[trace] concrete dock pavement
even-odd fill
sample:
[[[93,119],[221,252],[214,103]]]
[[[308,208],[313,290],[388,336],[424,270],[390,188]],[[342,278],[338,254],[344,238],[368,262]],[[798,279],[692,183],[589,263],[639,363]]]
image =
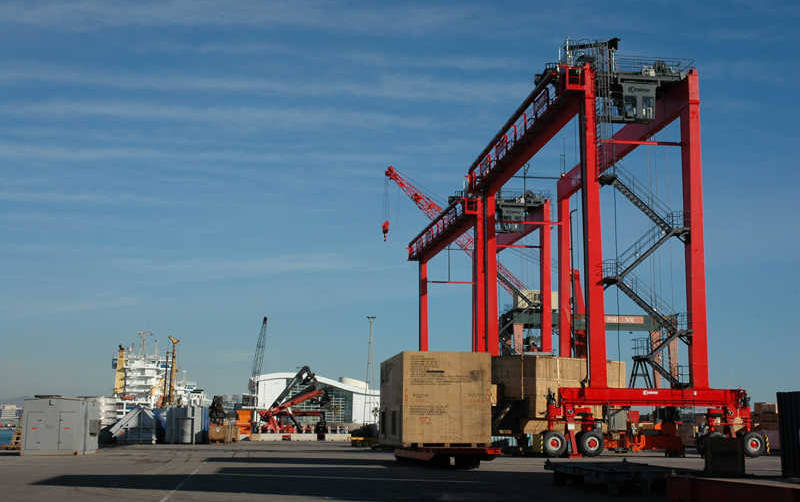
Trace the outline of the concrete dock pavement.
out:
[[[502,501],[567,500],[584,500],[589,493],[596,500],[620,500],[606,495],[601,489],[588,492],[581,488],[553,486],[552,472],[543,470],[545,458],[503,457],[482,464],[478,470],[438,469],[396,462],[391,452],[378,452],[335,443],[242,443],[224,446],[183,445],[128,446],[104,449],[93,455],[69,457],[0,456],[0,485],[3,499],[12,501],[69,500],[101,501],[117,500],[188,501],[290,500],[295,501],[331,500],[395,501],[399,500]],[[669,459],[654,453],[623,456],[630,461],[687,468],[703,468],[701,458]],[[747,460],[748,472],[774,476],[780,474],[780,461],[776,456]],[[648,497],[626,496],[626,500],[666,500],[664,493]],[[622,455],[604,455],[593,460],[619,461]]]

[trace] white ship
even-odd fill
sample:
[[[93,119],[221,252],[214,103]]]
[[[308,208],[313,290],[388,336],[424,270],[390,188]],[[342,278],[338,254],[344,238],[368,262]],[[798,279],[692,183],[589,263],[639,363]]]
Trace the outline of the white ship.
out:
[[[169,392],[170,364],[169,352],[158,354],[158,340],[153,340],[153,351],[148,353],[146,345],[147,337],[152,336],[152,332],[140,331],[141,345],[139,352],[132,343],[127,349],[121,344],[112,360],[112,369],[114,369],[114,392],[112,396],[102,396],[98,398],[103,425],[113,424],[138,405],[142,405],[152,408],[162,407],[165,394]],[[187,380],[185,370],[176,372],[174,391],[175,395],[173,405],[183,406],[190,405],[209,406],[211,401],[206,395],[203,389],[198,388],[196,382]]]

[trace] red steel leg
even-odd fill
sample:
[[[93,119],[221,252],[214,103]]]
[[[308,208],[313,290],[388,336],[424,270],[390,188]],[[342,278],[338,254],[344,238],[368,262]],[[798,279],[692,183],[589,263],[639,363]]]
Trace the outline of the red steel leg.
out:
[[[580,281],[580,272],[575,268],[572,272],[573,283],[574,307],[576,316],[582,317],[585,321],[586,317],[585,304]],[[586,331],[585,327],[582,329],[575,329],[575,335],[572,341],[572,349],[575,358],[587,358],[587,348]]]
[[[473,262],[474,276],[473,291],[473,312],[474,344],[473,351],[480,352],[486,352],[486,333],[485,328],[486,324],[485,307],[485,253],[486,247],[485,243],[483,198],[479,197],[476,200],[476,217]]]
[[[558,254],[559,310],[559,356],[564,357],[571,357],[571,331],[572,333],[570,300],[571,292],[570,236],[570,209],[569,196],[559,200],[557,209],[559,225],[557,230],[558,234]]]
[[[660,328],[659,330],[651,331],[650,334],[650,346],[651,350],[657,346],[661,342],[662,334]],[[660,388],[660,374],[653,368],[653,384],[654,388]],[[655,356],[656,362],[657,364],[662,365],[662,352]]]
[[[428,301],[427,262],[420,259],[419,264],[419,351],[428,351]]]
[[[541,348],[542,352],[551,353],[553,350],[552,343],[553,339],[552,332],[552,297],[551,293],[552,289],[551,280],[551,238],[550,233],[551,225],[545,223],[540,229],[540,285],[541,309]],[[542,217],[540,221],[549,222],[552,217],[549,199],[545,201],[542,210]]]
[[[680,119],[683,184],[683,207],[685,224],[689,227],[689,240],[685,249],[687,313],[692,336],[692,342],[689,348],[689,363],[693,388],[709,388],[706,305],[706,282],[705,277],[702,190],[702,167],[701,156],[698,73],[693,69],[687,77],[688,93],[688,105],[681,113]]]
[[[606,350],[604,300],[604,290],[602,282],[602,233],[600,211],[600,187],[598,176],[594,76],[590,65],[586,64],[584,68],[586,83],[581,111],[579,118],[581,127],[582,159],[581,165],[582,187],[582,211],[584,226],[584,256],[587,338],[589,358],[589,387],[607,388]]]
[[[486,265],[484,270],[485,284],[484,294],[486,299],[485,318],[487,350],[493,356],[499,355],[498,296],[497,273],[497,255],[495,203],[495,195],[490,195],[485,198],[484,210],[485,246],[484,256]]]

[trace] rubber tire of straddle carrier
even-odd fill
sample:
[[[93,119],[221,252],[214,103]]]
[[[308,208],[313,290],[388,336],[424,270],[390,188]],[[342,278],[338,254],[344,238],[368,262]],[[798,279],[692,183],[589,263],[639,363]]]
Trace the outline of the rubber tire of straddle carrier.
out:
[[[588,457],[594,457],[600,455],[604,449],[604,443],[602,435],[596,431],[584,431],[579,434],[576,439],[578,449],[583,456]]]
[[[755,458],[764,454],[766,443],[765,439],[759,432],[751,431],[744,435],[743,439],[744,445],[743,447],[745,455],[751,458]],[[758,447],[751,446],[755,443],[757,443]]]
[[[562,433],[555,431],[547,431],[543,433],[542,442],[543,440],[542,446],[544,454],[550,457],[560,457],[567,451],[567,443],[566,439]],[[560,442],[558,446],[555,446],[551,443],[556,441]]]
[[[479,467],[481,460],[479,456],[475,455],[455,455],[454,458],[454,465],[456,469],[460,469],[464,470],[475,469]]]

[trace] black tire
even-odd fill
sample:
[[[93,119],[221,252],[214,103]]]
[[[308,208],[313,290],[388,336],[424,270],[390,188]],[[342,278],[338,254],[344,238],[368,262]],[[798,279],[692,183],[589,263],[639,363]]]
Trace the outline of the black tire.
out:
[[[550,457],[560,457],[567,451],[567,443],[563,434],[556,431],[548,431],[543,434],[543,452]]]
[[[464,470],[475,469],[479,467],[481,459],[476,455],[458,455],[454,457],[454,465],[456,469],[460,469]]]
[[[710,439],[720,437],[724,437],[724,435],[717,431],[716,431],[703,435],[698,436],[696,440],[696,446],[698,454],[704,457],[705,449],[705,443]]]
[[[759,432],[752,431],[744,435],[743,439],[744,445],[744,451],[745,455],[751,458],[755,458],[764,454],[766,443],[765,439]]]
[[[435,468],[440,468],[445,469],[450,467],[450,457],[446,455],[436,455],[430,460],[430,465]]]
[[[596,431],[585,431],[577,437],[577,445],[581,454],[586,457],[594,457],[600,455],[604,448],[604,443],[602,435]]]

